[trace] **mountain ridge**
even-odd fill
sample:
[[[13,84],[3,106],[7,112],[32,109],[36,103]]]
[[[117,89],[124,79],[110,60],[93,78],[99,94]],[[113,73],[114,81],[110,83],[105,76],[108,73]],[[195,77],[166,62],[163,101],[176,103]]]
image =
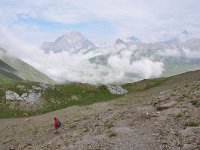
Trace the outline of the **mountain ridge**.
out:
[[[44,42],[41,46],[41,47],[45,52],[46,53],[50,53],[48,52],[53,51],[55,53],[66,51],[73,53],[76,53],[83,49],[89,50],[95,48],[95,44],[90,41],[81,34],[82,33],[76,32],[68,32],[63,35],[59,37],[53,42]]]
[[[54,81],[30,65],[19,59],[15,57],[11,56],[7,54],[6,50],[0,48],[0,74],[4,76],[4,78],[6,78],[10,80],[17,81],[26,80],[38,82],[50,83],[54,83]]]

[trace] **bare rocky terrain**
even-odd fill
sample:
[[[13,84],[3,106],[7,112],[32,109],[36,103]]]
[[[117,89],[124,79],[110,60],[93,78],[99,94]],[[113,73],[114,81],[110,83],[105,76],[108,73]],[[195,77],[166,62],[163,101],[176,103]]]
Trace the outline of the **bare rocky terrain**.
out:
[[[124,96],[115,100],[93,104],[86,106],[74,106],[64,109],[42,115],[31,117],[11,119],[0,119],[0,149],[3,150],[77,150],[113,150],[180,150],[199,150],[200,148],[200,71],[195,71],[169,78],[166,82],[157,86],[138,92],[130,92]],[[53,119],[56,116],[61,120],[62,124],[58,134],[54,134]]]

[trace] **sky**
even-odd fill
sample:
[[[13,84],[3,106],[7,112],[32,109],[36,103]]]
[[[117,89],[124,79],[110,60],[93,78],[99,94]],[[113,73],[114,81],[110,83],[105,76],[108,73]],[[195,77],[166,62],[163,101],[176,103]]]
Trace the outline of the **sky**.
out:
[[[60,71],[53,69],[45,69],[51,61],[56,59],[60,60],[63,55],[49,55],[47,56],[41,51],[40,46],[44,41],[53,41],[58,37],[67,32],[72,31],[76,31],[80,32],[90,40],[95,43],[101,43],[120,38],[124,38],[133,35],[145,42],[160,41],[173,37],[179,36],[183,32],[187,32],[192,37],[200,37],[200,12],[199,8],[200,4],[200,0],[104,0],[106,1],[100,0],[0,0],[1,3],[0,8],[0,47],[4,48],[13,55],[22,59],[35,67],[51,76],[61,76],[70,70]],[[86,56],[73,57],[69,56],[69,58],[75,58],[71,61],[79,61],[78,65],[82,64],[80,60],[84,61],[86,66],[90,65],[85,59]],[[58,61],[61,69],[62,64],[69,64],[69,62]],[[64,55],[68,58],[68,54]],[[145,65],[145,61],[141,60]],[[42,64],[46,64],[46,66],[42,66]],[[55,64],[54,68],[59,64]],[[94,70],[93,66],[89,66]],[[98,74],[98,70],[95,74]],[[162,64],[160,64],[161,69]]]
[[[0,22],[1,30],[8,30],[12,34],[25,41],[32,44],[40,44],[46,40],[53,40],[57,37],[68,31],[79,31],[92,41],[95,42],[104,42],[104,40],[121,37],[126,37],[132,35],[136,36],[146,41],[152,41],[157,40],[163,37],[176,35],[176,34],[185,30],[197,37],[200,33],[199,29],[200,23],[200,12],[199,8],[200,4],[200,0],[108,0],[104,1],[100,0],[45,0],[38,1],[34,0],[1,0],[0,11]]]

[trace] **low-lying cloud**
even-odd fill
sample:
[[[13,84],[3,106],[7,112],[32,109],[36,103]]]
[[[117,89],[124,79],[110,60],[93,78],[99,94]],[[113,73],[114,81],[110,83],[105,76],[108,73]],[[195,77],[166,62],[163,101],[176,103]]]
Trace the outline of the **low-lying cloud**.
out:
[[[51,53],[47,54],[41,53],[41,57],[32,57],[28,62],[32,64],[41,71],[45,73],[55,80],[61,82],[70,81],[75,82],[98,83],[121,83],[130,81],[134,81],[140,79],[153,77],[157,77],[161,75],[164,69],[164,64],[161,62],[157,62],[152,60],[148,58],[142,58],[136,61],[130,62],[131,55],[124,55],[121,57],[117,55],[111,55],[108,59],[108,64],[106,65],[91,63],[89,60],[92,56],[89,54],[82,55],[78,54],[71,54],[67,52],[63,52],[61,53]],[[127,74],[137,74],[137,78],[127,76]],[[36,62],[34,64],[31,62]]]

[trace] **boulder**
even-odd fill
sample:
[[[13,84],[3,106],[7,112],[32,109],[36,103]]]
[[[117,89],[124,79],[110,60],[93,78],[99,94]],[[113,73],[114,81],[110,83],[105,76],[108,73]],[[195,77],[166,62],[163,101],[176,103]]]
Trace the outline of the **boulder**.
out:
[[[111,85],[107,85],[107,87],[110,92],[110,93],[115,94],[126,94],[129,92],[118,85],[115,86]]]
[[[23,100],[18,94],[13,91],[8,90],[7,89],[5,93],[6,99],[7,100]]]
[[[32,90],[40,91],[44,91],[50,88],[55,88],[53,86],[48,84],[43,84],[41,83],[37,86],[32,86]]]
[[[55,88],[51,85],[47,84],[41,84],[43,83],[39,84],[40,88],[41,86],[43,90],[46,90],[50,88]]]
[[[26,87],[22,85],[18,85],[17,88],[18,89],[25,91],[26,89]]]
[[[43,90],[43,88],[39,86],[32,86],[32,89],[35,90],[39,91]]]
[[[20,96],[24,99],[22,100],[24,100],[30,103],[34,103],[35,102],[41,97],[41,93],[36,93],[32,92],[34,93],[25,93]]]
[[[170,101],[170,102],[163,104],[158,105],[156,108],[158,110],[164,110],[169,108],[175,105],[176,103],[176,101]]]

